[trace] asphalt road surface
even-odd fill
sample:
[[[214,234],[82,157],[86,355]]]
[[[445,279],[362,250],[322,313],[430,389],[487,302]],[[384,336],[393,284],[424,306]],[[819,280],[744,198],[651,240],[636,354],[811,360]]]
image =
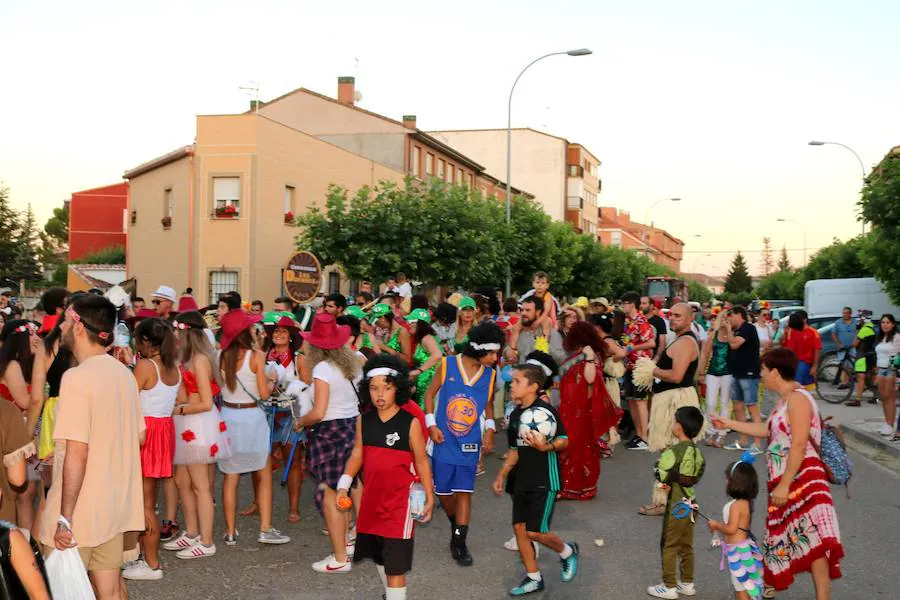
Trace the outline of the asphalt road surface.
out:
[[[164,580],[128,583],[132,600],[175,599],[296,599],[375,600],[381,598],[382,588],[372,563],[360,563],[348,574],[317,574],[309,566],[331,552],[320,519],[312,506],[312,482],[303,483],[302,522],[293,526],[286,523],[287,496],[284,489],[275,489],[275,525],[293,539],[285,546],[263,546],[255,543],[256,517],[238,517],[238,529],[243,535],[237,546],[227,548],[220,540],[225,527],[219,510],[216,526],[217,556],[185,562],[163,551]],[[660,582],[659,545],[661,518],[638,516],[636,507],[648,501],[655,454],[639,451],[626,451],[620,447],[612,458],[604,461],[599,496],[590,502],[558,502],[551,528],[565,539],[577,541],[581,549],[580,571],[574,581],[565,585],[559,581],[559,560],[545,548],[539,560],[548,589],[532,597],[546,599],[647,599],[646,586]],[[448,556],[449,526],[443,512],[437,511],[432,523],[417,529],[414,570],[408,578],[408,597],[446,600],[501,599],[524,575],[517,553],[505,550],[501,543],[511,536],[511,504],[508,497],[496,498],[488,488],[500,465],[499,451],[487,461],[488,473],[478,479],[469,544],[476,563],[470,568],[458,567]],[[896,553],[900,498],[900,476],[854,452],[856,466],[849,501],[840,487],[834,493],[846,555],[842,565],[844,577],[833,584],[833,598],[871,599],[896,597]],[[710,535],[699,517],[695,535],[697,600],[734,598],[727,574],[719,571],[720,552],[709,548]],[[703,512],[720,515],[724,501],[724,468],[738,453],[705,448],[707,471],[697,489]],[[776,596],[781,599],[807,599],[813,596],[811,579],[803,574],[792,589]],[[247,476],[241,482],[239,507],[249,500],[250,482]],[[753,530],[762,536],[762,510],[757,510]],[[757,470],[764,481],[764,463],[758,459]],[[605,540],[603,548],[593,545],[598,536]]]

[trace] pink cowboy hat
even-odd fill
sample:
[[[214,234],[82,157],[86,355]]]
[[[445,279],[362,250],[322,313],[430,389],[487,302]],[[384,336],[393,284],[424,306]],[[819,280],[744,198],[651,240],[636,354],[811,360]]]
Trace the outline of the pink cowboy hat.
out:
[[[349,326],[337,324],[333,315],[326,313],[319,313],[314,319],[311,331],[307,332],[301,332],[301,336],[312,345],[322,349],[329,350],[337,349],[344,345],[351,336],[351,331]]]
[[[241,310],[230,310],[222,319],[220,323],[221,329],[220,345],[222,350],[226,350],[240,333],[262,320],[260,315],[250,315]]]

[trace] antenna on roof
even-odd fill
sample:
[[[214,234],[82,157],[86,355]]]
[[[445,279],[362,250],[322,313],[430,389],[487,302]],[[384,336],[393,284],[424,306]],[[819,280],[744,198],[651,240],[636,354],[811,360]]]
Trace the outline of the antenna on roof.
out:
[[[260,105],[259,98],[259,83],[251,81],[249,81],[247,85],[238,87],[248,95],[252,95],[254,98],[253,107],[254,105],[254,112],[257,113]]]

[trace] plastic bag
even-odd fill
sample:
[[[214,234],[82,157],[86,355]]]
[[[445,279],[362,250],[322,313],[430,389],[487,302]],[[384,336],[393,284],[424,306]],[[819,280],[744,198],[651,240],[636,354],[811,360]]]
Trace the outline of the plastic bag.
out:
[[[95,600],[94,593],[84,565],[76,548],[71,548],[64,550],[54,550],[47,559],[45,564],[52,596],[55,600]]]

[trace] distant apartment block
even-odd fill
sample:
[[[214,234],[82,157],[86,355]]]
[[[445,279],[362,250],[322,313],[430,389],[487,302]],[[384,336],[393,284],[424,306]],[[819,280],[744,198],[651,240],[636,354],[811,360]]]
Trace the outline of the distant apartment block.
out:
[[[598,225],[598,197],[602,187],[599,175],[600,160],[582,145],[570,142],[564,138],[526,128],[512,129],[512,182],[532,193],[548,215],[556,221],[567,221],[577,231],[596,236]],[[432,131],[432,136],[483,163],[490,172],[505,176],[507,165],[507,129],[502,129]]]
[[[683,257],[684,242],[662,229],[632,221],[628,212],[611,207],[600,207],[599,214],[598,239],[605,245],[620,247],[645,253],[657,263],[680,272],[680,264]]]

